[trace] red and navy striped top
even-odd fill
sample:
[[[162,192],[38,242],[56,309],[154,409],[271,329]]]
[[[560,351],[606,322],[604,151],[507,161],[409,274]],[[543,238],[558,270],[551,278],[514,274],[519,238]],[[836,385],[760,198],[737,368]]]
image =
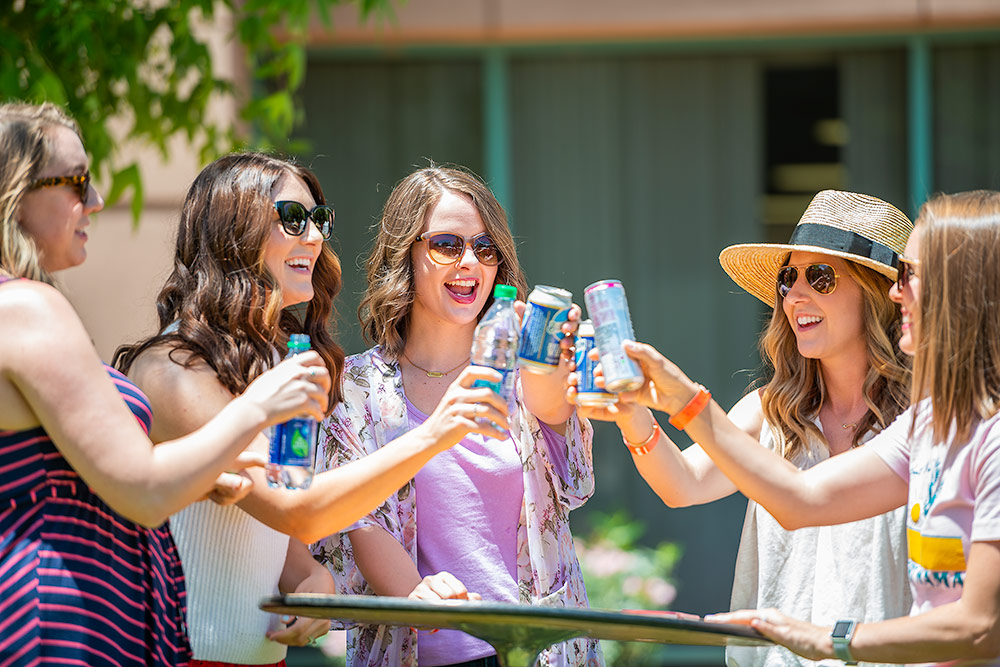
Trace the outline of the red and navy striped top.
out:
[[[185,621],[185,593],[181,563],[167,524],[150,530],[116,514],[90,488],[69,465],[41,427],[25,431],[0,431],[0,666],[65,665],[175,666],[187,664],[190,658]],[[130,410],[148,433],[152,416],[148,399],[123,375],[108,367],[108,371]]]

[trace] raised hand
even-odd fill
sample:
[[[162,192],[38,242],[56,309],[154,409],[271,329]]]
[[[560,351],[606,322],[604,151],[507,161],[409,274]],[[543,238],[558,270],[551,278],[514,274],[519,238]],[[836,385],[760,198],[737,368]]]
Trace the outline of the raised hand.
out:
[[[483,367],[468,366],[449,387],[431,415],[418,429],[445,448],[456,444],[469,433],[478,433],[491,438],[506,439],[509,429],[507,405],[503,398],[487,387],[472,388],[473,383],[477,380],[496,382],[501,381],[501,374],[495,370]]]
[[[307,415],[319,420],[324,419],[327,408],[331,380],[330,375],[321,357],[314,351],[307,351],[286,359],[254,380],[237,399],[253,403],[263,411],[268,425],[282,423],[296,417]]]
[[[680,368],[648,344],[626,341],[623,346],[627,354],[638,362],[646,379],[646,383],[638,390],[619,394],[619,400],[623,402],[634,402],[669,414],[673,414],[683,408],[698,391],[698,386],[687,377]]]

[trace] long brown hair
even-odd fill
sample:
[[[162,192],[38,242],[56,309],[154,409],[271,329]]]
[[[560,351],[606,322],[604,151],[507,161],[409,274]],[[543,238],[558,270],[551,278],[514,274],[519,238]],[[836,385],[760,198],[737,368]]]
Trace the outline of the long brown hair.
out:
[[[762,357],[771,373],[770,379],[761,392],[762,409],[775,437],[777,451],[791,461],[804,449],[809,433],[825,443],[825,438],[814,422],[825,400],[825,388],[818,360],[805,358],[798,351],[795,335],[778,301],[771,319],[759,342]],[[869,409],[855,427],[852,446],[857,446],[861,437],[869,430],[879,430],[893,421],[907,406],[910,381],[909,360],[896,344],[900,334],[900,316],[898,307],[888,297],[891,280],[874,270],[848,260],[846,264],[851,276],[861,288],[863,296],[863,322],[867,349],[868,367],[862,392]]]
[[[135,344],[118,348],[113,364],[125,373],[142,352],[156,345],[169,345],[172,353],[183,350],[192,356],[183,363],[189,366],[200,358],[216,372],[221,383],[233,394],[240,394],[252,380],[273,364],[275,348],[280,349],[291,333],[309,333],[313,347],[323,358],[332,376],[330,409],[340,397],[339,377],[345,355],[327,329],[334,310],[332,301],[342,286],[341,262],[325,242],[313,272],[314,297],[308,304],[302,324],[289,309],[282,310],[281,288],[264,263],[265,245],[277,220],[271,193],[281,177],[288,175],[300,177],[318,204],[326,203],[318,179],[308,168],[261,153],[236,153],[217,159],[198,175],[188,192],[182,208],[173,269],[156,300],[160,333]],[[176,321],[176,329],[163,333]]]
[[[932,407],[931,427],[935,442],[944,442],[954,427],[953,443],[967,443],[976,424],[995,415],[1000,409],[1000,192],[985,190],[935,196],[922,206],[915,229],[920,242],[917,341],[914,359],[913,403],[929,397]]]
[[[80,136],[79,125],[59,107],[49,103],[34,105],[19,103],[0,104],[0,193],[0,268],[11,275],[52,284],[52,276],[42,268],[39,251],[33,239],[21,226],[17,218],[22,199],[30,189],[31,185],[53,157],[53,147],[49,134],[51,127],[64,126]]]
[[[527,285],[516,255],[516,246],[508,226],[506,214],[488,187],[475,175],[461,168],[431,166],[414,171],[396,185],[385,204],[373,248],[367,261],[367,289],[361,301],[358,312],[365,338],[381,346],[387,357],[397,359],[405,345],[408,318],[414,298],[413,273],[410,251],[425,222],[428,213],[447,191],[469,197],[479,214],[489,235],[499,249],[501,258],[495,283],[515,286],[521,299],[526,297]],[[491,294],[479,316],[483,315],[494,300]]]

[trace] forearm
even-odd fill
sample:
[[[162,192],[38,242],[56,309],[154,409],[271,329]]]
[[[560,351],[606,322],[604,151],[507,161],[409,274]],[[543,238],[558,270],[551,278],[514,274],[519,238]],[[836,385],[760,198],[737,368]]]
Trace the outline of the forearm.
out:
[[[329,593],[336,593],[334,581],[329,571],[314,559],[304,544],[291,537],[284,567],[278,583],[279,591],[283,593],[296,592]]]
[[[270,489],[255,475],[255,486],[248,497],[240,502],[240,507],[262,522],[277,530],[284,532],[308,544],[339,531],[373,511],[411,479],[442,447],[429,438],[422,428],[407,433],[370,454],[340,467],[316,474],[309,489],[293,491]]]
[[[743,493],[763,506],[788,530],[808,525],[824,525],[828,500],[815,491],[806,476],[789,462],[768,449],[761,447],[744,431],[734,424],[718,404],[712,400],[701,414],[690,422],[686,429],[687,434],[696,441],[723,474]]]
[[[421,581],[416,565],[404,548],[393,536],[379,526],[366,526],[350,532],[349,536],[352,546],[355,562],[365,579],[378,596],[407,597]]]
[[[136,472],[112,485],[102,495],[107,503],[124,516],[146,526],[159,526],[172,514],[204,497],[212,488],[216,479],[250,443],[254,437],[265,425],[265,415],[254,407],[235,400],[222,409],[217,417],[187,436],[165,442],[142,452],[140,460],[122,461],[121,465],[131,467]]]

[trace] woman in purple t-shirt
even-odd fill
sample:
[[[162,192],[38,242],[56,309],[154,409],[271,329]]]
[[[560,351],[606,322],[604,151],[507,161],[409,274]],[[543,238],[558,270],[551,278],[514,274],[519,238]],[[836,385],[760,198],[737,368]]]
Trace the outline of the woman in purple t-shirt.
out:
[[[590,427],[563,398],[562,383],[570,368],[566,359],[552,375],[522,374],[511,410],[489,388],[472,389],[473,380],[496,371],[468,366],[474,328],[491,303],[494,283],[514,285],[523,299],[526,288],[504,211],[483,182],[462,170],[434,167],[418,170],[399,183],[388,198],[368,265],[368,286],[361,307],[363,330],[378,346],[347,359],[342,381],[343,399],[323,425],[320,471],[362,458],[392,442],[446,440],[456,445],[432,458],[409,484],[363,520],[317,545],[317,554],[330,566],[341,592],[428,598],[478,596],[491,601],[558,606],[587,606],[586,595],[569,528],[568,511],[582,505],[594,490]],[[404,628],[362,626],[349,631],[348,664],[370,666],[415,665],[428,666],[497,664],[491,645],[459,632],[418,633]],[[596,641],[577,639],[543,651],[540,665],[602,665]],[[509,430],[492,428],[489,419]]]
[[[889,291],[902,310],[901,349],[915,358],[911,408],[866,445],[801,472],[766,449],[746,444],[746,435],[731,423],[717,403],[700,401],[704,391],[649,345],[632,345],[630,353],[641,363],[650,382],[646,388],[628,398],[674,415],[741,491],[771,512],[786,528],[836,524],[868,517],[903,505],[907,507],[908,571],[914,602],[910,617],[863,624],[847,617],[830,628],[787,617],[776,610],[746,610],[716,616],[713,620],[748,623],[775,641],[808,658],[871,662],[1000,665],[1000,228],[1000,192],[977,191],[938,196],[925,204],[899,263],[899,282]]]

